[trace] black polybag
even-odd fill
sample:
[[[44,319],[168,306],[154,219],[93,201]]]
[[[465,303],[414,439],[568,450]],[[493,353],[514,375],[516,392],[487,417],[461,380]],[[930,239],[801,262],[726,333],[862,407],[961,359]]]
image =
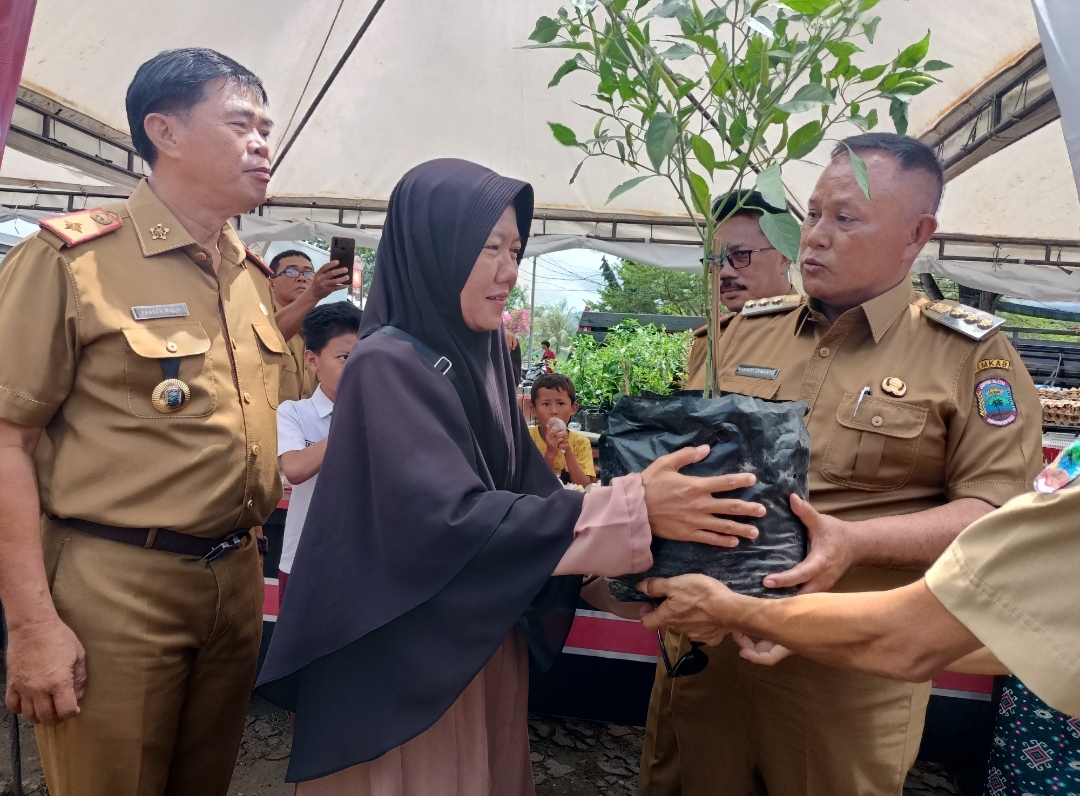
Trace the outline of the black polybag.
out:
[[[764,518],[736,517],[738,521],[756,526],[760,532],[756,540],[741,539],[734,549],[654,538],[652,543],[653,565],[647,572],[609,579],[610,592],[619,601],[649,601],[633,585],[647,577],[668,577],[695,572],[712,576],[740,594],[765,597],[783,597],[794,593],[798,587],[766,589],[762,581],[766,575],[789,570],[805,558],[807,550],[806,528],[790,508],[789,496],[793,493],[807,499],[810,440],[803,418],[808,407],[802,402],[773,402],[734,393],[706,400],[699,392],[686,391],[670,397],[623,396],[609,416],[605,432],[600,439],[600,467],[606,483],[616,477],[645,470],[656,458],[688,446],[710,445],[707,458],[683,469],[683,473],[699,477],[752,471],[758,478],[752,487],[723,494],[728,497],[761,503],[767,509]]]

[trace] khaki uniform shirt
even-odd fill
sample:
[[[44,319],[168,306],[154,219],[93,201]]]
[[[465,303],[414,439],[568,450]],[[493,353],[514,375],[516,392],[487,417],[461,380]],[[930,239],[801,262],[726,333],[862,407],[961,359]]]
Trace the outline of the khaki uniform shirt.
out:
[[[716,342],[720,390],[771,399],[804,401],[810,407],[806,420],[811,439],[810,498],[817,511],[851,521],[923,511],[962,498],[977,498],[996,506],[1027,490],[1041,467],[1041,409],[1035,387],[1014,349],[999,332],[980,342],[933,321],[921,311],[928,301],[917,296],[907,279],[893,289],[843,314],[833,325],[804,299],[784,304],[788,311],[759,315],[739,314]],[[840,591],[888,588],[913,580],[914,574],[874,568],[856,568],[837,584]],[[987,385],[1012,396],[1013,411],[997,412],[983,407]],[[869,388],[860,405],[859,393]]]
[[[1045,495],[1031,493],[1018,498],[968,527],[952,544],[926,574],[926,582],[937,599],[1035,693],[1053,707],[1071,716],[1080,716],[1080,578],[1076,572],[1080,556],[1080,528],[1076,525],[1080,509],[1080,487],[1076,483],[1056,493]]]
[[[0,359],[0,417],[24,426],[44,429],[36,460],[42,510],[51,515],[126,527],[164,527],[198,536],[215,537],[263,523],[282,496],[276,461],[276,423],[281,363],[288,351],[273,321],[268,277],[226,224],[219,240],[221,263],[215,276],[210,254],[195,243],[143,180],[126,202],[42,222],[42,230],[15,247],[0,266],[0,338],[16,342]],[[190,388],[190,398],[171,414],[157,410],[150,398],[164,377],[162,359],[180,357],[178,378]]]
[[[300,332],[287,341],[288,352],[282,361],[281,377],[279,395],[281,401],[292,400],[292,401],[310,398],[318,384],[318,377],[305,366],[305,340]],[[274,298],[272,306],[275,315],[282,308]]]

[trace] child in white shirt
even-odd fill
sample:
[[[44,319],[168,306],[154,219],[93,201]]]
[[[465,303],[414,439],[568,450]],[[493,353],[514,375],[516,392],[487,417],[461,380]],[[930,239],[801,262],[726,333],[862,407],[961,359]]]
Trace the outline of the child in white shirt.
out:
[[[278,599],[282,599],[325,452],[340,375],[356,340],[362,313],[348,301],[315,306],[303,319],[302,332],[305,342],[305,366],[318,377],[319,386],[309,399],[281,402],[277,412],[279,465],[283,474],[293,486],[284,531],[284,540],[279,566]]]

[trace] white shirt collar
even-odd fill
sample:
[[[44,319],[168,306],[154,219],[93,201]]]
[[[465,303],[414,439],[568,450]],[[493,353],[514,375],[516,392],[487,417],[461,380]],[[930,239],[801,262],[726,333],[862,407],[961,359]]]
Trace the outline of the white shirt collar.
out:
[[[320,384],[313,393],[311,397],[312,406],[315,408],[321,418],[325,418],[332,414],[334,407],[334,402],[328,398],[322,389]]]

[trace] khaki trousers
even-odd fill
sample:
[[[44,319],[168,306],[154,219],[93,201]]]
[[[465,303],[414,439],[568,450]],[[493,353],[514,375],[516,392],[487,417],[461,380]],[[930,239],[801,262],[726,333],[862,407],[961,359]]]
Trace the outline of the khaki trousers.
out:
[[[641,758],[638,788],[638,796],[681,796],[681,788],[679,750],[671,710],[672,681],[661,658],[658,663],[648,710],[646,729]],[[664,639],[670,653],[678,648],[680,636],[669,631]]]
[[[241,739],[255,672],[261,636],[263,587],[255,541],[249,536],[241,546],[207,565],[201,559],[135,547],[86,535],[43,517],[43,545],[52,596],[61,619],[72,629],[86,650],[87,684],[80,714],[54,727],[35,728],[50,796],[226,796]]]
[[[839,669],[794,656],[770,668],[739,659],[738,648],[729,638],[716,648],[707,648],[710,664],[698,675],[674,679],[671,685],[671,712],[676,730],[683,796],[746,796],[760,792],[762,783],[770,796],[901,796],[907,772],[916,758],[931,684],[914,685]],[[680,644],[680,654],[689,650],[688,640]]]

